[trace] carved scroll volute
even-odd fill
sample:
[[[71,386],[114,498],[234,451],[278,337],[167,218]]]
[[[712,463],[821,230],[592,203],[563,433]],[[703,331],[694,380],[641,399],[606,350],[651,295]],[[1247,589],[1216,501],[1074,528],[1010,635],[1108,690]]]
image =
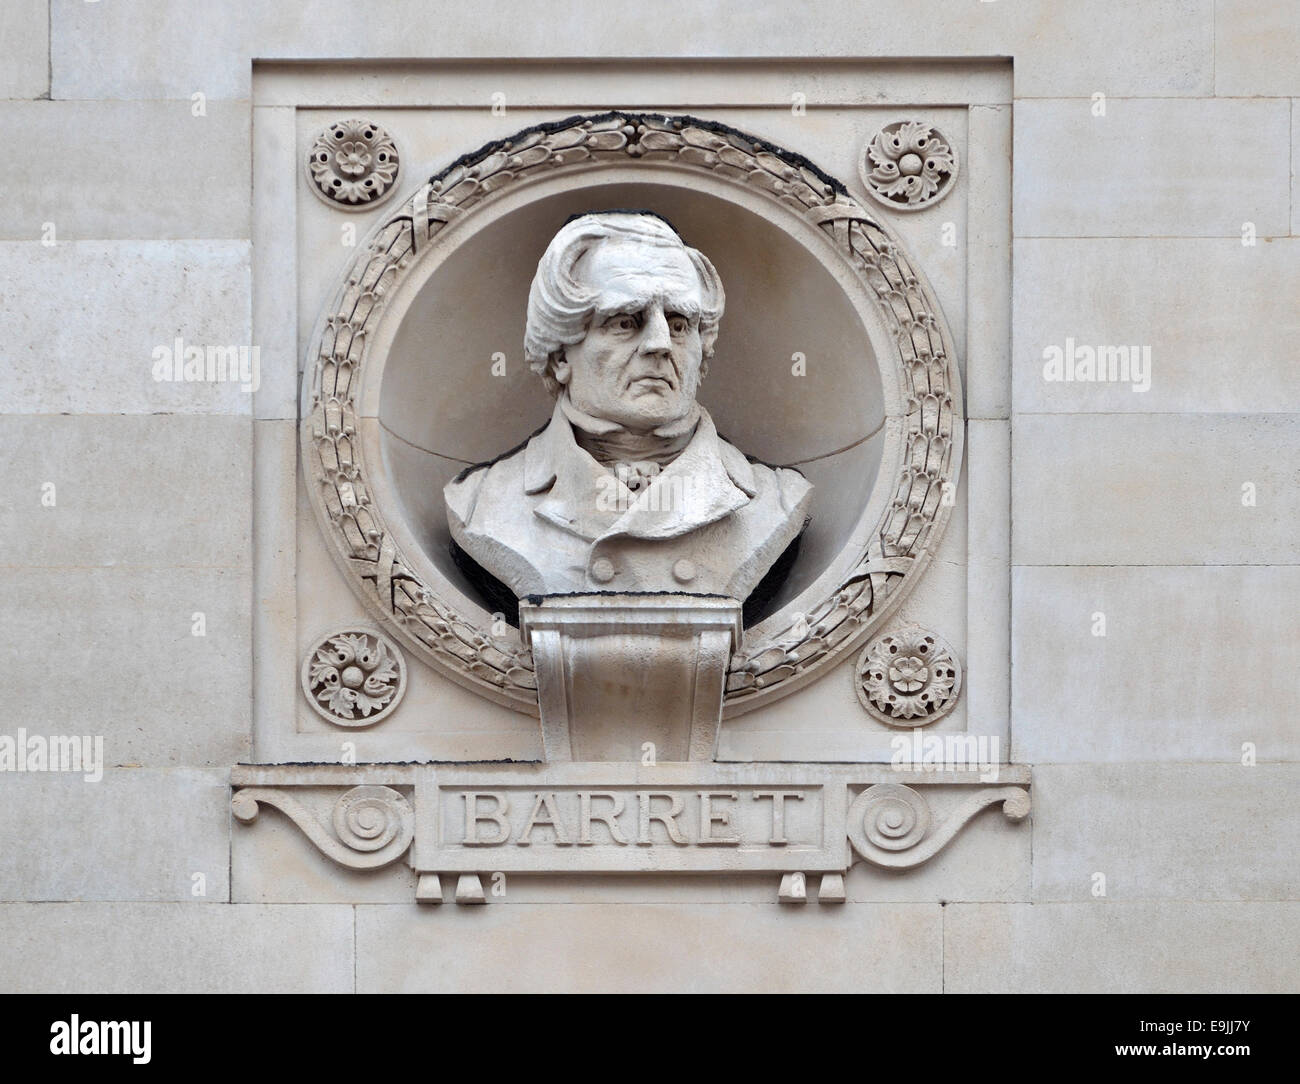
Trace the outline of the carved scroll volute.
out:
[[[865,861],[884,868],[903,869],[920,865],[936,854],[982,809],[1001,801],[1007,820],[1022,821],[1030,813],[1030,798],[1027,790],[1019,786],[986,787],[964,797],[955,809],[939,824],[932,829],[933,817],[925,797],[915,789],[901,784],[881,783],[864,790],[850,805],[847,820],[847,834],[854,851]]]
[[[232,799],[232,814],[245,825],[255,820],[263,803],[279,809],[301,829],[323,854],[339,864],[352,869],[375,869],[389,864],[401,857],[410,846],[415,831],[415,814],[410,802],[399,791],[383,786],[364,785],[352,788],[340,796],[333,809],[329,828],[318,815],[282,788],[248,787],[236,792]]]

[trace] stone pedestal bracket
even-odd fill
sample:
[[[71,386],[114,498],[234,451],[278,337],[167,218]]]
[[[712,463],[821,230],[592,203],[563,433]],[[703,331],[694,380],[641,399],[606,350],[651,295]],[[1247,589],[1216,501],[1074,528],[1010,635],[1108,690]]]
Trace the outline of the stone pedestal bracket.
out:
[[[778,901],[793,904],[806,903],[815,878],[819,903],[845,901],[845,876],[855,860],[893,871],[919,867],[944,848],[982,810],[999,804],[1007,821],[1023,821],[1030,812],[1030,773],[1027,767],[1002,765],[988,770],[897,771],[879,765],[807,764],[732,765],[677,762],[648,766],[621,763],[575,762],[558,764],[239,766],[232,770],[232,811],[238,820],[251,825],[262,803],[274,806],[290,818],[328,858],[351,869],[377,869],[403,857],[418,874],[417,902],[442,903],[444,880],[453,883],[456,903],[487,903],[482,877],[493,874],[706,873],[769,873],[779,878]],[[328,820],[293,792],[308,788],[341,790]]]

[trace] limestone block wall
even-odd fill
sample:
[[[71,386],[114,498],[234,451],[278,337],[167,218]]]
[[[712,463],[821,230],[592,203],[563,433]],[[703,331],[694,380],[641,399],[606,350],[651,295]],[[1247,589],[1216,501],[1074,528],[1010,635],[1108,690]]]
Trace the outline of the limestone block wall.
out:
[[[107,768],[97,783],[72,774],[0,772],[0,988],[9,991],[587,989],[982,991],[1286,991],[1300,980],[1299,772],[1300,568],[1300,108],[1300,9],[1282,0],[971,0],[758,2],[739,20],[723,1],[669,0],[652,8],[619,2],[451,4],[431,1],[189,4],[188,0],[7,0],[0,8],[0,116],[11,147],[0,196],[0,604],[6,734],[102,735]],[[638,57],[1012,57],[1014,80],[1011,402],[973,406],[971,417],[1012,419],[1012,760],[1033,765],[1034,814],[1023,826],[988,816],[928,865],[906,876],[854,867],[843,907],[779,906],[769,879],[519,879],[487,908],[419,908],[405,867],[364,875],[334,868],[284,819],[262,817],[255,846],[229,815],[229,768],[251,749],[253,559],[276,535],[252,518],[254,448],[279,448],[276,419],[258,419],[238,385],[155,381],[155,349],[174,342],[251,343],[258,244],[250,229],[253,59]],[[1150,358],[1149,383],[1047,380],[1051,358],[1123,346]],[[293,381],[293,331],[263,349],[264,380]]]

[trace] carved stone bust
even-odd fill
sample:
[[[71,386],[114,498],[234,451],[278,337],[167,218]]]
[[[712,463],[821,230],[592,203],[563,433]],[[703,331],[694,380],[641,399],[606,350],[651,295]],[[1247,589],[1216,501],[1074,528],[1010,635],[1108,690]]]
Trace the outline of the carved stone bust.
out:
[[[527,596],[579,592],[674,592],[724,595],[743,601],[773,590],[792,562],[813,487],[798,471],[757,464],[721,437],[696,396],[717,338],[726,296],[717,272],[705,255],[687,246],[669,223],[649,212],[613,211],[576,216],[558,231],[539,262],[529,295],[524,357],[556,400],[551,421],[520,448],[459,474],[444,490],[454,556],[482,593],[498,605]]]

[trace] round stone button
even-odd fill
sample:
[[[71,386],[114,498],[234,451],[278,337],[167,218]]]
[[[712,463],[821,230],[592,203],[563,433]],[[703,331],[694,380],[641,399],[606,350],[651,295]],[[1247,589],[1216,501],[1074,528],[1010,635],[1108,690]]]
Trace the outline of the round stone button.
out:
[[[676,561],[672,567],[672,573],[674,578],[680,583],[688,583],[696,578],[697,572],[697,568],[694,562],[688,559],[683,558]]]
[[[591,562],[589,573],[592,579],[599,583],[607,583],[612,580],[615,574],[615,569],[612,561],[605,557],[598,557]]]

